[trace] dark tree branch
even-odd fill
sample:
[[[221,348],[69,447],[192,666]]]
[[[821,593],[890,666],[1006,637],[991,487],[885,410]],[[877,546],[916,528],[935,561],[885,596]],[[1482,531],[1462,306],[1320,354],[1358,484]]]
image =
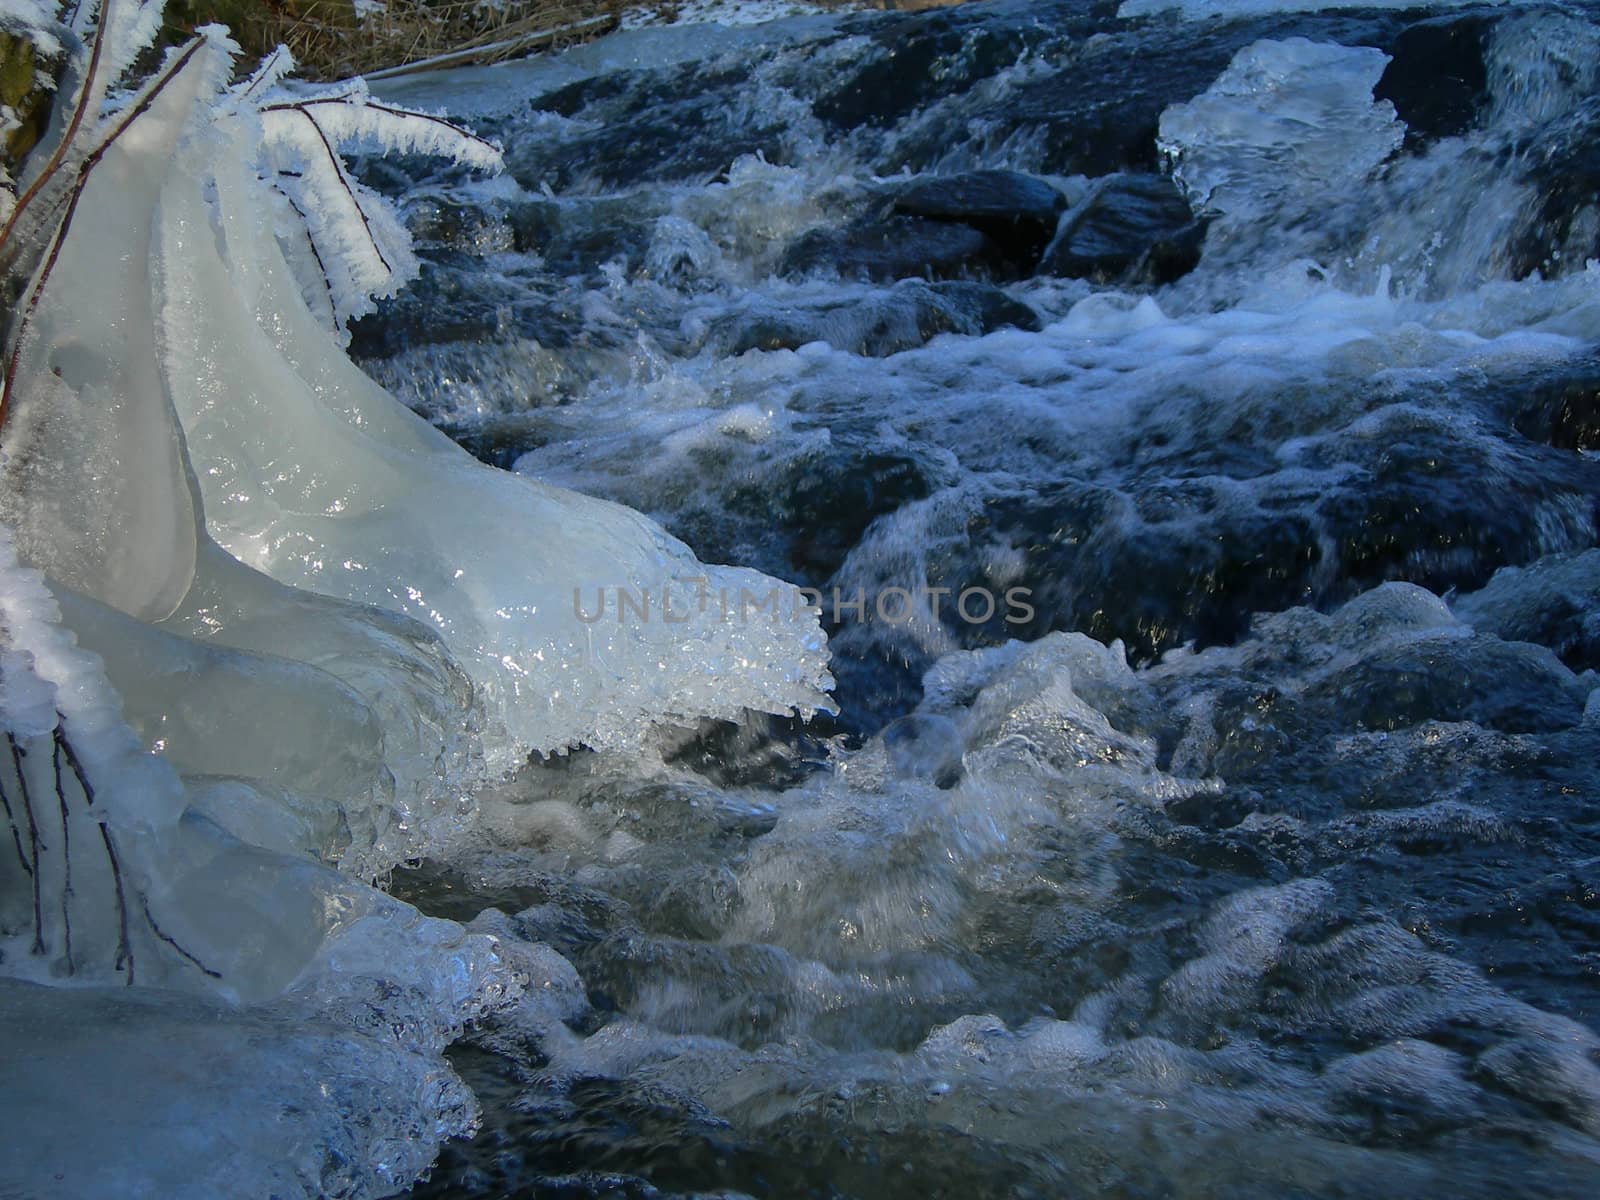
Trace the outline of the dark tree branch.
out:
[[[0,251],[5,247],[21,215],[53,175],[58,171],[76,136],[84,116],[87,99],[99,69],[103,40],[97,34],[91,49],[90,60],[68,125],[44,168],[18,200],[0,233]],[[98,19],[99,28],[104,29],[106,21],[106,12],[114,0],[103,0]],[[76,3],[71,14],[75,18],[78,9]]]
[[[201,960],[181,945],[176,939],[164,932],[156,922],[150,909],[147,896],[140,892],[140,900],[145,918],[151,929],[159,939],[171,946],[174,950],[208,977],[218,979],[222,978],[220,973],[207,967]]]
[[[114,970],[126,969],[126,985],[132,987],[135,981],[135,967],[130,935],[126,899],[120,865],[110,831],[102,819],[99,827],[113,877],[119,930],[118,950],[114,965]]]
[[[25,873],[31,876],[34,872],[22,844],[21,835],[9,797],[4,787],[3,781],[0,781],[0,806],[3,806],[12,834],[16,852],[20,864]]]
[[[22,804],[27,821],[30,857],[32,864],[32,884],[34,919],[34,938],[31,952],[36,955],[44,955],[42,911],[42,882],[40,856],[42,847],[23,760],[26,753],[19,744],[14,734],[8,729],[6,736],[21,795]]]
[[[61,822],[63,857],[62,919],[66,968],[69,975],[75,973],[73,953],[70,909],[73,892],[71,874],[70,830],[69,811],[62,780],[62,748],[63,738],[58,724],[53,731],[53,762],[54,786],[58,800]]]

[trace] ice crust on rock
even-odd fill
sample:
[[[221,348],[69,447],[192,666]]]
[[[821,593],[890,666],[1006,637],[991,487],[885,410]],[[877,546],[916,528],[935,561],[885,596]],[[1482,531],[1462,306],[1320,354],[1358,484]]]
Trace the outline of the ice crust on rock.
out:
[[[1160,120],[1158,147],[1195,209],[1220,211],[1241,222],[1283,206],[1286,197],[1304,194],[1308,201],[1347,180],[1359,180],[1401,146],[1404,132],[1389,101],[1373,102],[1372,92],[1389,60],[1379,49],[1316,43],[1301,37],[1278,41],[1261,40],[1240,51],[1220,77],[1195,100],[1167,108]]]

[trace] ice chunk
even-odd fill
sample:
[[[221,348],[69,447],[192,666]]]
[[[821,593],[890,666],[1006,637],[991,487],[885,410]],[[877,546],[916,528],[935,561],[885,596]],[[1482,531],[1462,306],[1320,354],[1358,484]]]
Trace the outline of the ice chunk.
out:
[[[0,518],[13,529],[21,555],[53,579],[142,620],[161,619],[176,609],[192,581],[196,548],[196,504],[171,408],[152,351],[156,336],[148,277],[154,213],[140,198],[156,195],[188,113],[215,80],[199,67],[182,71],[146,115],[105,150],[73,214],[68,236],[21,344],[20,367],[11,393],[27,395],[26,404],[11,403],[6,415]]]
[[[1388,101],[1373,103],[1372,92],[1389,60],[1380,50],[1364,47],[1351,48],[1295,38],[1279,41],[1261,40],[1238,52],[1226,71],[1199,98],[1167,109],[1161,117],[1158,144],[1194,207],[1222,212],[1242,222],[1282,207],[1289,196],[1309,197],[1362,178],[1400,146],[1405,131]]]
[[[261,217],[262,202],[241,132],[218,127],[214,140],[194,147],[178,180],[200,175],[215,181],[214,211],[199,188],[176,183],[163,198],[158,258],[167,377],[204,499],[208,529],[231,554],[288,584],[410,614],[437,632],[479,689],[488,716],[486,751],[491,769],[504,771],[532,749],[543,751],[627,741],[655,721],[732,716],[745,707],[783,713],[826,705],[825,645],[813,614],[797,606],[795,593],[752,571],[702,566],[680,542],[635,513],[484,467],[390,398],[352,366],[306,308]],[[597,595],[611,599],[595,621]]]
[[[11,1194],[87,1197],[138,1194],[194,1198],[239,1195],[374,1197],[402,1188],[428,1165],[439,1138],[472,1130],[477,1110],[468,1090],[434,1057],[397,1051],[380,1040],[290,1011],[241,1012],[213,1000],[156,991],[70,991],[0,980],[0,1061],[9,1081],[0,1108],[10,1146],[28,1149],[0,1157],[0,1188]],[[86,1152],[85,1131],[92,1131],[93,1152]]]

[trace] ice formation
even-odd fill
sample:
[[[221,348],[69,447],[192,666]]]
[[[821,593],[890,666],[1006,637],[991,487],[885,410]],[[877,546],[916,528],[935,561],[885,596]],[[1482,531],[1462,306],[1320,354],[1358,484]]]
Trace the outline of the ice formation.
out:
[[[475,789],[537,751],[629,743],[658,722],[826,705],[826,650],[813,613],[755,571],[712,568],[637,513],[483,467],[368,381],[342,355],[342,325],[415,273],[405,232],[384,202],[352,180],[338,150],[448,153],[471,168],[496,168],[499,152],[425,114],[398,110],[346,89],[336,97],[283,87],[284,54],[231,88],[233,43],[215,26],[173,51],[140,87],[114,89],[157,28],[161,5],[110,0],[53,32],[69,45],[99,20],[101,55],[76,42],[79,111],[57,156],[37,155],[8,231],[8,266],[24,284],[12,310],[0,483],[0,702],[13,760],[4,782],[11,845],[0,878],[0,1000],[18,1037],[47,1036],[60,1078],[7,1095],[7,1123],[53,1121],[87,1070],[166,1074],[176,1089],[196,1073],[257,1074],[264,1041],[319,1062],[329,1037],[347,1049],[284,1115],[261,1117],[301,1088],[269,1071],[187,1134],[198,1148],[247,1127],[255,1140],[227,1170],[228,1186],[198,1170],[161,1182],[162,1193],[382,1194],[417,1175],[439,1138],[471,1129],[473,1102],[436,1055],[467,1019],[516,995],[523,974],[503,961],[497,940],[419,915],[360,881],[446,842],[471,824]],[[74,1117],[113,1130],[106,1160],[83,1164],[41,1127],[38,1153],[0,1168],[0,1187],[90,1195],[147,1131],[173,1119],[180,1090],[94,1088]],[[593,624],[573,598],[599,588],[677,597],[675,612],[633,610]],[[112,1013],[125,1031],[113,1055],[49,1030]],[[197,1021],[217,1030],[191,1060],[167,1061],[159,1049]],[[719,605],[682,606],[703,593],[758,597],[729,620]],[[156,1012],[146,986],[191,993]],[[39,985],[75,987],[72,1001],[55,1004]]]
[[[1196,209],[1210,208],[1244,221],[1281,207],[1288,196],[1324,191],[1333,183],[1361,179],[1400,146],[1404,131],[1389,101],[1373,103],[1372,92],[1389,60],[1380,50],[1364,47],[1351,48],[1295,38],[1279,41],[1260,41],[1238,53],[1226,72],[1200,97],[1168,109],[1161,117],[1158,146]]]

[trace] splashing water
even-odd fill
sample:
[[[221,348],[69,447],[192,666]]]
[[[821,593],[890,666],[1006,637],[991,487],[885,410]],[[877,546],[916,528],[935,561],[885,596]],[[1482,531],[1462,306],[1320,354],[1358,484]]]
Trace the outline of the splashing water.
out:
[[[491,1104],[484,1136],[447,1155],[427,1196],[485,1195],[538,1182],[596,1196],[623,1177],[673,1193],[840,1194],[1584,1194],[1600,1179],[1593,878],[1595,503],[1596,200],[1585,164],[1596,135],[1587,63],[1588,14],[1478,8],[1430,23],[1371,9],[1313,17],[1256,8],[1200,24],[1106,19],[1072,5],[993,5],[934,14],[814,20],[708,31],[698,49],[638,30],[558,61],[412,86],[503,137],[519,189],[391,177],[425,246],[423,290],[356,329],[362,365],[484,458],[648,511],[705,556],[752,564],[819,590],[840,680],[838,721],[807,731],[757,723],[663,734],[649,764],[594,755],[531,771],[487,802],[481,843],[396,881],[423,908],[483,920],[570,960],[586,994],[564,1013],[542,1003],[495,1024],[459,1060]],[[960,595],[1026,587],[1029,621],[965,620]],[[907,620],[881,620],[870,600],[894,588],[925,597]],[[417,316],[446,297],[463,325],[436,337]],[[1182,188],[1178,208],[1146,178],[1161,170]]]

